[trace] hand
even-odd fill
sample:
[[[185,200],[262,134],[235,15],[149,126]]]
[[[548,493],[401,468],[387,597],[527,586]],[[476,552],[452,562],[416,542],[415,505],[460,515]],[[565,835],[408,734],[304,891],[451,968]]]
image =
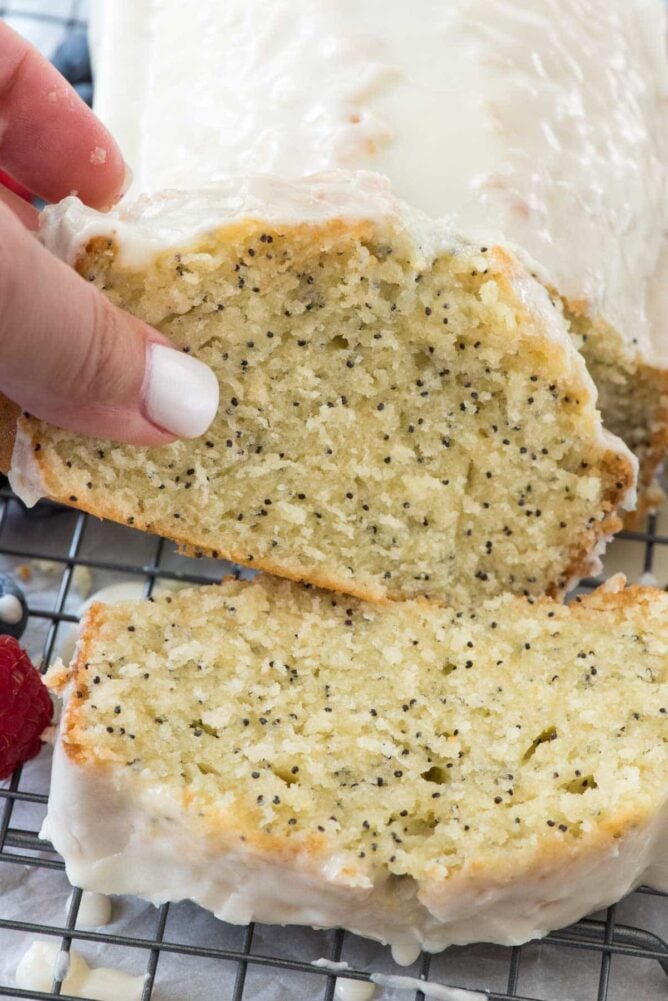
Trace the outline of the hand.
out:
[[[219,386],[212,371],[199,361],[171,347],[170,342],[155,329],[112,305],[102,294],[38,243],[33,234],[38,218],[34,207],[0,186],[0,390],[23,409],[46,421],[88,435],[155,447],[178,438],[202,435],[216,414]],[[43,199],[53,202],[75,192],[86,204],[102,210],[111,207],[122,194],[126,170],[122,155],[112,137],[55,69],[18,35],[0,21],[0,167]]]

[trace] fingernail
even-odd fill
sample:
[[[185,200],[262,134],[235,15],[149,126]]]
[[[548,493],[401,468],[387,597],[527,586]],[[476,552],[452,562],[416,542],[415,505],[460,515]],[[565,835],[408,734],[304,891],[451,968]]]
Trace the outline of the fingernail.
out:
[[[152,342],[148,347],[147,372],[143,397],[145,415],[152,423],[182,438],[195,438],[204,433],[212,422],[217,412],[219,399],[219,384],[211,368],[200,361],[175,349]]]

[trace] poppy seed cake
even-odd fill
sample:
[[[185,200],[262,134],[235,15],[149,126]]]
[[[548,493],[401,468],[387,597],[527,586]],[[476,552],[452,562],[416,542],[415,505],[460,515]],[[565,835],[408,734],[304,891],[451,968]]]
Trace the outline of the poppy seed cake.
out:
[[[515,246],[552,294],[560,299],[599,392],[605,426],[624,439],[641,460],[639,513],[657,504],[656,470],[668,447],[668,76],[665,0],[476,0],[364,0],[294,0],[289,4],[199,0],[199,17],[185,21],[180,0],[153,0],[136,0],[130,7],[106,0],[95,5],[96,110],[119,141],[135,172],[132,194],[193,187],[230,175],[263,172],[290,178],[335,168],[374,170],[388,177],[395,195],[436,218],[448,218],[454,231],[472,240]]]
[[[157,903],[189,897],[232,922],[262,921],[344,927],[398,946],[416,942],[431,950],[475,940],[517,944],[615,901],[641,880],[668,890],[668,595],[658,590],[609,586],[571,605],[507,596],[483,601],[475,612],[457,612],[422,600],[372,605],[259,575],[252,583],[234,581],[143,601],[90,608],[72,667],[51,669],[50,686],[69,692],[61,724],[44,835],[54,841],[74,885],[105,893],[133,893]]]
[[[43,238],[116,302],[160,329],[179,347],[208,363],[219,378],[221,403],[215,422],[203,438],[149,450],[90,440],[25,417],[20,419],[11,472],[12,483],[28,501],[41,494],[173,539],[191,549],[374,600],[425,595],[460,603],[504,591],[558,594],[594,567],[602,543],[619,525],[619,504],[632,503],[636,461],[620,441],[603,432],[593,384],[571,340],[560,307],[509,250],[498,246],[472,246],[394,199],[385,181],[373,174],[339,172],[289,183],[265,178],[237,179],[196,192],[170,192],[103,216],[70,199],[46,212]]]

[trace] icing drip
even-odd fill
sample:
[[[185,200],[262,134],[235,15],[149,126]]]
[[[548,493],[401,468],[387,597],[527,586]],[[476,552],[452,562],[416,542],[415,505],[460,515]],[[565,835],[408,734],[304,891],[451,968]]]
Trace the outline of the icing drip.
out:
[[[76,928],[96,928],[106,925],[111,921],[112,913],[112,906],[110,898],[106,895],[92,892],[84,891],[81,897],[76,919]],[[71,905],[72,895],[67,900],[66,915]]]
[[[410,966],[416,961],[420,954],[421,948],[420,944],[413,940],[404,940],[392,944],[391,951],[394,962],[401,966]]]
[[[19,423],[17,430],[12,455],[11,465],[8,475],[10,485],[12,489],[21,499],[28,508],[33,507],[45,494],[39,469],[34,456],[31,441]]]
[[[144,985],[144,976],[135,977],[123,972],[109,968],[90,968],[84,958],[72,949],[67,953],[61,951],[55,942],[37,942],[32,944],[20,961],[15,974],[17,988],[50,993],[53,977],[62,978],[62,993],[77,997],[89,998],[93,1001],[140,1001]]]
[[[334,961],[324,958],[320,958],[311,962],[311,965],[330,970],[334,972],[341,972],[351,969],[348,963],[344,961]]]
[[[412,977],[378,974],[380,973],[371,974],[372,983],[392,989],[410,991],[421,991],[426,998],[430,998],[436,1001],[487,1001],[488,994],[482,992],[450,987]]]
[[[358,980],[354,980],[346,978],[337,978],[335,993],[335,998],[339,1001],[372,1001],[375,995],[376,989],[374,983]]]
[[[375,985],[366,981],[342,977],[338,977],[336,981],[335,998],[339,1001],[371,1001],[375,994]],[[324,958],[312,961],[311,965],[337,972],[345,971],[351,969],[346,961],[334,961]]]

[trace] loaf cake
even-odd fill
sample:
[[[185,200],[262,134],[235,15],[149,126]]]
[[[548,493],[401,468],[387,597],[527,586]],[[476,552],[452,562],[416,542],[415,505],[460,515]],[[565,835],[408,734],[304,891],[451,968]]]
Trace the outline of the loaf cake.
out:
[[[10,474],[11,483],[28,502],[41,495],[174,539],[197,553],[206,553],[369,599],[398,598],[421,594],[462,603],[504,591],[561,594],[573,580],[594,569],[603,540],[619,526],[618,506],[632,504],[636,462],[622,443],[602,430],[594,386],[568,336],[561,308],[510,252],[499,246],[470,245],[394,199],[385,181],[376,174],[340,172],[290,183],[261,177],[223,182],[197,192],[172,192],[102,215],[71,199],[46,212],[42,238],[112,299],[169,335],[175,345],[210,364],[219,379],[221,404],[216,420],[203,438],[150,450],[87,439],[25,417],[20,420]]]
[[[71,883],[92,891],[135,894],[156,903],[189,897],[227,921],[341,926],[408,951],[416,943],[430,951],[475,940],[517,944],[613,902],[641,881],[668,890],[668,594],[613,584],[569,605],[508,596],[482,601],[476,611],[457,612],[423,600],[372,605],[259,575],[251,583],[235,581],[138,602],[93,606],[87,614],[73,665],[52,667],[48,684],[66,694],[43,836],[62,854]]]
[[[668,136],[665,2],[657,0],[521,0],[505,3],[482,0],[417,0],[409,4],[396,0],[294,0],[288,3],[199,0],[197,14],[184,18],[181,0],[135,0],[132,5],[98,0],[93,32],[96,73],[96,110],[118,138],[135,172],[134,193],[193,187],[232,174],[262,172],[289,178],[335,168],[376,170],[390,178],[395,195],[437,217],[447,216],[452,228],[475,242],[492,240],[517,246],[552,293],[560,297],[599,390],[605,425],[625,439],[641,459],[641,508],[656,502],[652,476],[668,444],[667,254],[664,239],[668,226]]]

